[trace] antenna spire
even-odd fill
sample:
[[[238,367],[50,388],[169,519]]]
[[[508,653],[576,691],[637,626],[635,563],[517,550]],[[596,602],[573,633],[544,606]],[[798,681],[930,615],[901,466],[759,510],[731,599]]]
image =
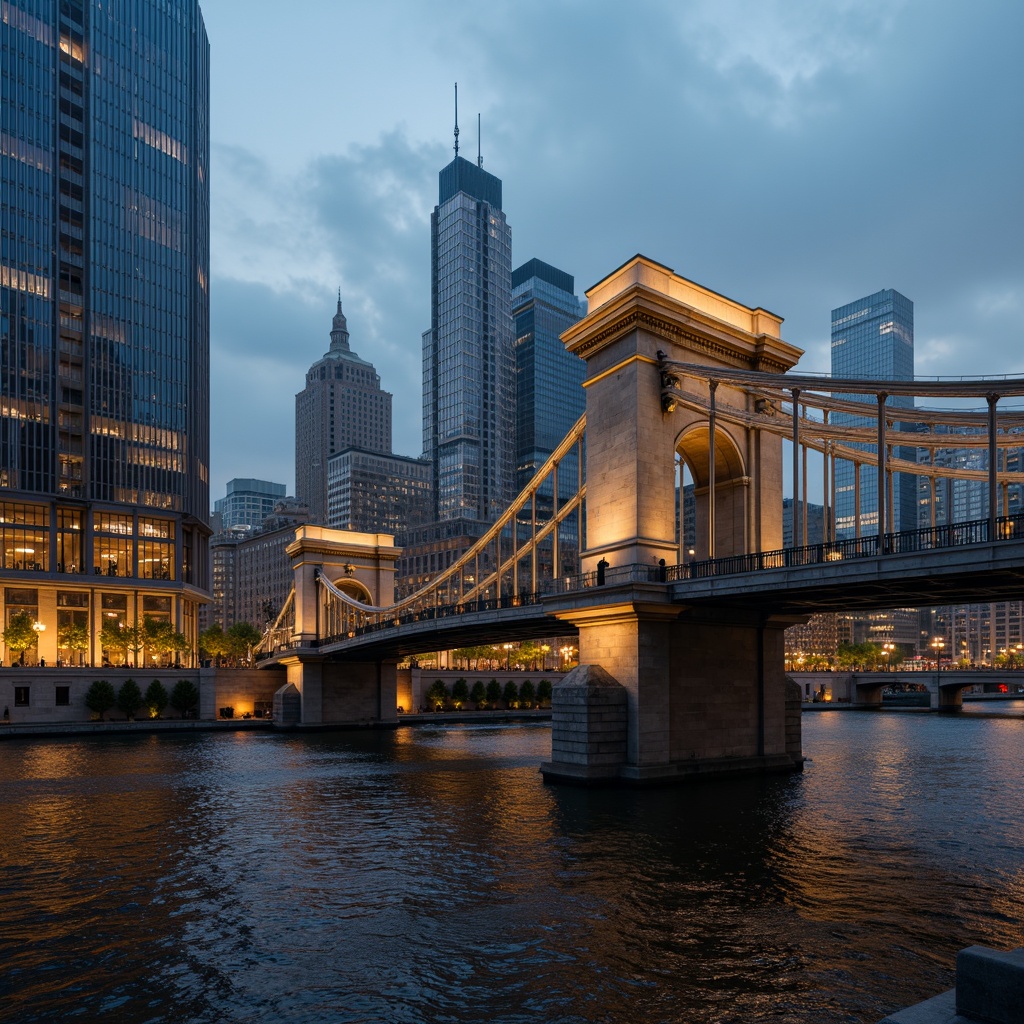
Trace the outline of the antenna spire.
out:
[[[459,145],[458,107],[458,102],[457,81],[455,84],[455,115],[454,138],[454,146],[455,156],[458,157]]]
[[[477,164],[479,168],[483,168],[483,161],[481,151],[481,116],[478,112],[478,151]]]

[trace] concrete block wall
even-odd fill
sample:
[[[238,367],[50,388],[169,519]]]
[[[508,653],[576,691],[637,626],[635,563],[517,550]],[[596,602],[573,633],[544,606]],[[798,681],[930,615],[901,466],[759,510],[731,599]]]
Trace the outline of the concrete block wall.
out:
[[[589,778],[614,777],[626,759],[627,697],[625,689],[597,665],[580,665],[554,686],[552,696],[552,768]]]

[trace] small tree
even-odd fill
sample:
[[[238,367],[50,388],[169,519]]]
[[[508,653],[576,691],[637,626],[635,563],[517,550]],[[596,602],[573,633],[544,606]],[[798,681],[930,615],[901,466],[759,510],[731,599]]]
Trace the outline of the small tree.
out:
[[[90,632],[88,626],[84,623],[70,622],[57,627],[58,649],[84,652],[88,651],[90,643]]]
[[[451,696],[457,708],[461,707],[469,698],[469,689],[465,678],[458,678],[453,685]]]
[[[442,710],[444,704],[448,697],[448,690],[443,680],[437,679],[430,687],[426,694],[426,699],[429,705],[434,706],[435,710]]]
[[[229,647],[228,641],[220,624],[215,623],[202,632],[199,637],[200,650],[216,662],[228,655]]]
[[[525,679],[520,687],[519,696],[520,702],[528,708],[532,707],[535,699],[535,689],[534,685],[530,679]]]
[[[117,697],[113,687],[107,680],[98,680],[93,682],[86,694],[85,702],[88,709],[99,716],[100,721],[104,721],[104,714],[116,705]]]
[[[237,622],[228,629],[225,635],[227,641],[228,653],[233,659],[236,664],[241,661],[248,663],[251,647],[260,641],[262,634],[253,626],[247,622]]]
[[[129,719],[133,719],[136,712],[143,703],[142,692],[134,679],[128,677],[119,689],[117,696],[117,708]]]
[[[147,688],[144,698],[144,703],[150,712],[150,716],[159,719],[169,703],[169,696],[164,686],[158,679],[154,679]]]
[[[169,700],[171,706],[180,713],[183,718],[198,705],[199,693],[195,685],[190,680],[182,679],[176,683],[171,692]]]
[[[103,648],[122,652],[124,662],[128,662],[129,654],[134,654],[136,662],[140,651],[144,644],[144,629],[138,625],[128,625],[118,620],[109,620],[104,623],[101,629],[100,640]]]
[[[33,627],[33,618],[27,612],[21,611],[11,615],[7,628],[3,631],[3,638],[6,645],[11,652],[20,655],[20,663],[24,664],[24,652],[34,646],[37,641],[37,634]]]
[[[151,654],[169,655],[187,649],[188,645],[188,638],[183,634],[175,630],[173,624],[168,621],[155,619],[145,615],[143,627],[144,644]]]
[[[502,698],[509,709],[518,703],[519,691],[515,681],[510,679],[506,682],[502,694]]]
[[[496,679],[492,678],[488,683],[486,689],[486,698],[489,704],[495,705],[501,700],[502,694],[501,684]]]
[[[552,685],[550,681],[546,679],[541,679],[537,685],[537,698],[539,705],[543,705],[551,700],[552,694]]]
[[[477,680],[474,684],[470,692],[470,699],[479,707],[485,703],[486,697],[486,692],[485,687],[482,681]]]

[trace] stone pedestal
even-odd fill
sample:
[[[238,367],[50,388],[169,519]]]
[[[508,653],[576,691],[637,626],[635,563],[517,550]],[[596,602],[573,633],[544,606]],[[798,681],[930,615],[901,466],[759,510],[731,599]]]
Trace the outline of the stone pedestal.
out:
[[[607,782],[617,778],[626,761],[627,743],[627,691],[600,666],[580,665],[552,688],[552,761],[542,764],[541,770],[546,780],[581,783]]]

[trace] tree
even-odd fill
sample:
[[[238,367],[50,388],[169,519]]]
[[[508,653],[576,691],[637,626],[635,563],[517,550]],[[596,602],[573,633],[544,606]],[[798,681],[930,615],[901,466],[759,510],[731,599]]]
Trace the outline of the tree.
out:
[[[58,649],[84,652],[88,651],[90,643],[90,632],[88,626],[84,623],[70,622],[57,627]]]
[[[496,705],[501,700],[502,694],[502,690],[500,684],[496,679],[492,678],[488,683],[486,689],[486,698],[489,704]]]
[[[20,663],[24,664],[24,652],[36,644],[38,637],[34,627],[34,620],[26,611],[12,613],[7,627],[3,632],[3,638],[6,645],[11,652],[20,655]]]
[[[85,702],[88,709],[99,716],[100,721],[104,721],[104,714],[116,705],[117,697],[113,687],[107,680],[98,680],[93,682],[86,694]]]
[[[552,694],[552,685],[550,681],[546,679],[542,679],[538,682],[536,695],[539,704],[543,705],[551,700]]]
[[[515,682],[511,679],[506,682],[502,693],[502,697],[507,707],[511,707],[518,702],[519,692],[518,688]]]
[[[160,718],[169,703],[169,696],[164,686],[158,679],[154,679],[147,688],[144,698],[144,703],[149,710],[152,718]]]
[[[530,679],[525,679],[521,685],[519,695],[520,700],[527,708],[532,707],[535,699],[535,689],[534,685]]]
[[[106,649],[120,651],[125,662],[128,662],[129,654],[133,654],[137,663],[139,652],[144,644],[144,629],[138,625],[128,625],[116,619],[112,619],[103,623],[100,635],[101,646]]]
[[[447,688],[443,680],[437,679],[430,687],[426,694],[426,699],[429,705],[433,705],[436,710],[441,710],[448,697],[448,693]]]
[[[470,699],[479,707],[485,703],[486,697],[486,692],[485,687],[482,681],[477,680],[474,684],[470,692]]]
[[[228,646],[228,653],[234,660],[236,664],[240,661],[248,662],[251,647],[260,641],[262,634],[253,626],[246,622],[236,622],[227,631],[225,635]]]
[[[453,685],[451,696],[457,708],[462,706],[469,698],[469,690],[467,682],[464,678],[458,678]]]
[[[216,661],[228,655],[229,645],[220,623],[214,623],[200,634],[199,641],[201,651]]]
[[[158,620],[145,615],[143,626],[144,645],[153,654],[169,655],[187,649],[189,645],[188,638],[182,633],[175,630],[171,622],[164,620]]]
[[[140,688],[132,678],[127,678],[119,689],[116,700],[118,709],[129,719],[133,719],[136,711],[143,703],[143,698]]]
[[[186,717],[187,713],[195,708],[199,700],[199,693],[195,685],[190,680],[182,679],[176,683],[171,692],[169,700],[171,706],[180,713],[182,717]]]

